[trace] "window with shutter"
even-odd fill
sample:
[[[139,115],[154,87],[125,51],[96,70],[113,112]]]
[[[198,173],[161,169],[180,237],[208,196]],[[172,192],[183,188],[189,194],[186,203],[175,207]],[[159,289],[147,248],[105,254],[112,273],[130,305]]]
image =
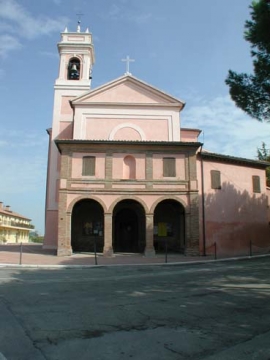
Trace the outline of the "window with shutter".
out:
[[[167,157],[169,158],[163,158],[163,177],[175,177],[176,175],[176,169],[175,162],[175,158],[171,158]]]
[[[220,171],[216,170],[211,170],[211,188],[214,189],[221,189],[221,180]]]
[[[85,156],[87,157],[83,157],[82,176],[94,176],[95,174],[95,162],[96,158],[92,156]]]
[[[260,183],[260,177],[258,176],[252,176],[253,190],[254,193],[259,193],[261,192]]]

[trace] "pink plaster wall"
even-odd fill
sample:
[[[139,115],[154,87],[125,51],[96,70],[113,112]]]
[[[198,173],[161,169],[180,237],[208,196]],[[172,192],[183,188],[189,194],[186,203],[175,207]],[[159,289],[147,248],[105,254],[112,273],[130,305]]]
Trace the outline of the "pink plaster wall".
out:
[[[61,121],[60,123],[59,134],[58,139],[72,139],[73,137],[73,122]]]
[[[223,164],[216,162],[204,161],[205,216],[206,232],[206,245],[207,253],[211,253],[214,249],[213,245],[216,243],[219,256],[248,254],[250,241],[258,245],[269,245],[269,239],[270,231],[268,223],[268,198],[265,192],[265,170],[257,169],[231,164]],[[210,170],[219,170],[221,173],[221,189],[215,190],[211,188]],[[252,178],[253,174],[261,177],[261,193],[253,193]],[[202,210],[200,213],[201,246],[202,251]],[[201,189],[201,181],[199,182],[200,196],[200,206],[202,206]],[[200,167],[198,165],[198,173],[200,180]]]
[[[188,129],[182,128],[181,131],[181,141],[186,142],[197,142],[201,131],[197,129]]]
[[[167,102],[159,96],[149,92],[149,89],[145,90],[141,87],[136,86],[135,84],[129,83],[124,83],[115,86],[98,94],[91,96],[91,102],[102,102],[125,103],[154,103]],[[88,102],[87,98],[85,101]]]
[[[113,154],[113,175],[112,173],[113,179],[125,179],[125,169],[124,158],[129,155],[133,156],[135,158],[136,170],[136,179],[140,180],[145,179],[145,155],[143,154],[134,154],[120,153],[117,153]]]
[[[66,114],[64,115],[71,114],[73,113],[73,110],[70,105],[69,101],[74,99],[76,97],[68,96],[62,96],[61,109],[61,114]]]
[[[81,178],[88,179],[86,178],[97,179],[104,179],[105,177],[105,154],[103,153],[73,153],[72,162],[72,178]],[[96,175],[94,176],[82,176],[82,158],[85,156],[95,156],[96,158]]]
[[[52,210],[47,210],[46,217],[46,224],[45,222],[46,229],[43,248],[48,249],[56,249],[57,247],[57,243],[58,223],[58,211]]]
[[[114,140],[126,140],[137,141],[141,141],[142,139],[141,135],[137,130],[130,127],[125,127],[120,129],[115,133],[114,138]]]
[[[143,119],[141,120],[134,118],[131,119],[127,117],[125,118],[93,118],[88,117],[86,120],[86,131],[85,138],[88,139],[100,140],[101,139],[109,139],[111,134],[112,140],[143,140],[168,141],[169,137],[168,122],[166,119]],[[122,128],[118,127],[124,124],[127,124]],[[142,135],[137,129],[137,128],[141,129]],[[135,129],[131,127],[134,125]],[[113,132],[116,134],[112,136]],[[145,136],[145,139],[142,138]]]

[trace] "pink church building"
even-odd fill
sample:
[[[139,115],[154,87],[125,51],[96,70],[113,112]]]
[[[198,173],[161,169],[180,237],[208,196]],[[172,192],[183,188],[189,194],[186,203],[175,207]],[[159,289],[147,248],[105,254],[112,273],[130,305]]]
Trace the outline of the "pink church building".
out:
[[[138,252],[150,257],[167,248],[172,251],[190,255],[204,255],[213,251],[214,243],[221,254],[247,254],[251,240],[259,246],[269,243],[268,201],[265,177],[265,168],[269,163],[206,152],[198,138],[201,130],[184,128],[179,116],[186,103],[136,78],[128,72],[122,77],[91,90],[91,74],[95,58],[91,32],[81,32],[79,26],[76,32],[63,31],[58,47],[60,59],[59,75],[55,82],[53,118],[52,128],[47,130],[50,138],[48,162],[44,248],[56,249],[59,256],[70,255],[74,252],[97,250],[108,256],[116,252]]]

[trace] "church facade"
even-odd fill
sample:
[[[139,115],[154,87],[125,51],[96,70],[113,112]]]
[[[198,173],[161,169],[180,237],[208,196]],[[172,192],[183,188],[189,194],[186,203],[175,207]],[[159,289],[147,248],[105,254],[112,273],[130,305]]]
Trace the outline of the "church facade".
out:
[[[134,77],[128,72],[123,76],[95,89],[91,90],[91,72],[95,59],[91,33],[81,32],[79,27],[77,32],[63,32],[58,47],[60,58],[59,76],[55,83],[54,107],[52,128],[47,130],[50,139],[48,162],[45,231],[44,247],[56,249],[59,256],[69,255],[77,251],[98,251],[109,256],[116,252],[138,252],[151,256],[166,249],[190,255],[206,255],[216,243],[221,252],[245,252],[252,240],[263,246],[269,239],[268,211],[268,200],[265,182],[265,170],[267,163],[205,152],[199,140],[200,130],[183,128],[179,116],[185,103]]]

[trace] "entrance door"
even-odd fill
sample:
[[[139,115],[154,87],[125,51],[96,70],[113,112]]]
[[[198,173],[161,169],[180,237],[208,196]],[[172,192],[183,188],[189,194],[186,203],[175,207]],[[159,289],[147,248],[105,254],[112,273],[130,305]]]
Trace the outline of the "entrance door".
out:
[[[185,209],[181,204],[174,200],[164,200],[159,203],[156,207],[154,214],[154,225],[156,230],[154,237],[154,244],[156,252],[164,252],[166,248],[167,251],[176,252],[184,252],[185,246]]]
[[[122,209],[117,213],[115,221],[115,251],[128,252],[138,252],[138,219],[136,214],[134,210],[130,209]]]
[[[95,248],[99,252],[103,252],[104,241],[103,226],[104,218],[104,214],[103,209],[99,203],[94,200],[86,199],[80,201],[75,204],[72,213],[72,220],[71,243],[73,252],[93,252]]]
[[[145,248],[145,212],[141,204],[136,201],[132,200],[123,200],[118,203],[115,207],[113,213],[113,246],[114,252],[143,252]]]

